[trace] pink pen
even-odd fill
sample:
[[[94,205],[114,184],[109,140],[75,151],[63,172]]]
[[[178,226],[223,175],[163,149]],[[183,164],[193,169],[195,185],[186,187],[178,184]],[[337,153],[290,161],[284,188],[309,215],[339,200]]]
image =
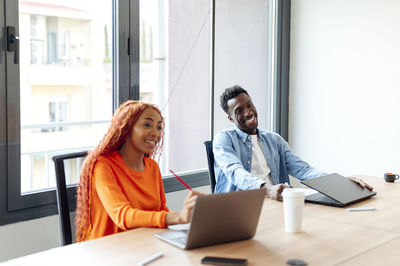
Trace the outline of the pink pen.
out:
[[[170,169],[169,170],[180,182],[190,190],[192,190],[192,188],[184,181]]]

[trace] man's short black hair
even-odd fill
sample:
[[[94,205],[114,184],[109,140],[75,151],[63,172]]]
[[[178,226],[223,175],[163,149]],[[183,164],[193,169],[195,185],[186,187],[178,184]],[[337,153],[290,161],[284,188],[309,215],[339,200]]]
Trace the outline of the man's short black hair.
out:
[[[238,85],[234,85],[234,86],[227,88],[224,91],[220,97],[220,105],[225,112],[226,113],[229,115],[230,115],[228,108],[228,101],[233,98],[242,93],[244,93],[248,95],[250,97],[247,91]]]

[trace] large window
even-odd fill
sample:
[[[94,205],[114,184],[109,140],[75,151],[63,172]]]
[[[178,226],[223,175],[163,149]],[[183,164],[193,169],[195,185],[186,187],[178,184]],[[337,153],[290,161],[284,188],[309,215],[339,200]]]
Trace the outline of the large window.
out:
[[[215,118],[214,120],[215,132],[234,125],[227,118],[227,116],[220,106],[219,98],[224,89],[236,85],[240,85],[248,91],[253,100],[258,112],[259,126],[265,129],[271,129],[270,126],[269,108],[271,103],[270,92],[271,86],[272,49],[273,31],[271,31],[273,1],[265,0],[260,0],[250,1],[245,6],[241,0],[220,0],[216,1],[215,36],[215,88],[214,92],[215,106]]]
[[[219,106],[219,95],[226,87],[238,84],[248,89],[255,100],[260,116],[260,126],[268,129],[271,120],[268,114],[271,91],[274,47],[273,40],[274,0],[256,0],[249,4],[239,0],[223,1],[195,0],[185,1],[143,0],[109,0],[75,1],[53,0],[16,1],[0,0],[5,9],[0,9],[5,26],[14,27],[19,40],[19,54],[4,50],[5,57],[0,57],[0,165],[1,174],[0,181],[0,225],[56,213],[54,166],[51,159],[54,155],[73,151],[90,149],[97,145],[107,128],[113,112],[120,103],[128,99],[137,99],[157,104],[162,111],[166,122],[166,131],[162,157],[159,162],[167,192],[180,189],[180,183],[169,177],[169,168],[179,173],[193,186],[208,184],[207,161],[203,141],[212,139],[216,131],[231,126]],[[68,184],[76,184],[81,161],[67,162]]]
[[[93,0],[82,1],[44,0],[20,1],[1,1],[1,18],[8,30],[14,29],[18,52],[4,51],[1,64],[0,81],[5,83],[0,86],[1,128],[6,130],[0,131],[1,149],[1,207],[0,224],[38,217],[56,212],[55,197],[55,177],[52,157],[57,154],[91,149],[98,144],[109,124],[113,111],[120,102],[129,98],[129,77],[119,76],[118,69],[126,69],[129,61],[128,43],[131,26],[129,17],[131,13],[130,6],[133,1]],[[72,161],[67,163],[67,184],[76,184],[81,161]],[[8,40],[5,34],[2,39]]]
[[[55,154],[64,153],[74,150],[89,149],[97,144],[100,138],[104,133],[112,114],[112,61],[109,56],[112,52],[112,40],[108,32],[112,33],[112,1],[104,0],[94,2],[90,1],[79,2],[75,1],[46,1],[42,0],[30,1],[19,0],[19,12],[20,78],[21,162],[21,193],[32,193],[38,190],[46,190],[55,186],[54,165],[51,159]]]
[[[198,170],[207,168],[207,161],[203,142],[210,138],[209,129],[210,113],[210,61],[211,5],[209,0],[185,1],[171,1],[147,0],[141,1],[140,10],[141,49],[140,66],[140,95],[141,99],[155,103],[160,107],[166,120],[166,131],[163,155],[160,161],[160,167],[163,174],[169,174],[168,168],[178,172]]]

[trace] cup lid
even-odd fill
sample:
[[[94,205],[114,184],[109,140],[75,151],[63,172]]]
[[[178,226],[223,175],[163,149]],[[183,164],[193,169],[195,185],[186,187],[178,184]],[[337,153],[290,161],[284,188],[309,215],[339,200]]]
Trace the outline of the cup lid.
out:
[[[300,188],[285,188],[282,193],[282,196],[287,196],[294,197],[301,196],[301,197],[305,196],[304,190]]]

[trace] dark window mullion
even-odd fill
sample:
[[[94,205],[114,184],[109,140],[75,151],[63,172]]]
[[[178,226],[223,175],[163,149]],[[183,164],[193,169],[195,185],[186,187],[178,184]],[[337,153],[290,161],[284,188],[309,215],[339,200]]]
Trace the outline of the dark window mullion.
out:
[[[7,131],[6,122],[7,116],[6,93],[5,61],[6,53],[6,49],[4,46],[4,41],[0,53],[0,226],[4,220],[2,218],[7,211],[7,188],[7,152],[6,145]],[[0,28],[5,29],[5,17],[4,0],[0,0]],[[5,32],[6,31],[2,30],[0,34],[3,41],[5,37]]]
[[[130,98],[129,92],[130,82],[129,75],[130,77],[130,64],[128,52],[128,45],[130,30],[130,19],[133,15],[130,15],[130,2],[132,1],[115,0],[116,8],[118,14],[115,21],[118,25],[115,29],[116,38],[114,39],[119,47],[115,48],[118,49],[117,56],[116,55],[117,60],[115,63],[117,67],[116,71],[114,71],[115,82],[114,83],[116,87],[114,89],[114,93],[117,94],[115,98],[118,102],[114,102],[114,111],[119,107],[119,104],[124,102]]]
[[[25,208],[34,206],[35,198],[27,205],[24,204],[24,200],[21,196],[21,156],[21,145],[20,138],[21,134],[20,130],[20,76],[19,78],[20,69],[19,64],[14,64],[14,52],[6,52],[6,90],[7,112],[7,119],[6,123],[7,133],[7,167],[7,176],[8,180],[7,185],[8,190],[7,191],[8,198],[7,203],[7,210],[15,210],[19,208]],[[18,17],[18,1],[6,1],[5,8],[5,21],[6,27],[10,26],[15,27],[16,36],[19,36]]]
[[[286,140],[288,140],[288,124],[289,102],[289,71],[290,57],[289,59],[290,51],[290,16],[291,0],[283,0],[281,1],[276,1],[276,18],[277,36],[275,56],[276,58],[275,80],[276,80],[275,96],[274,103],[275,101],[274,120],[274,126],[275,132],[281,135]]]
[[[130,20],[129,24],[130,28],[129,33],[130,38],[129,65],[130,72],[129,78],[130,76],[129,85],[129,99],[138,100],[140,99],[140,50],[139,52],[140,46],[140,42],[139,38],[140,34],[140,15],[139,0],[130,0]]]

